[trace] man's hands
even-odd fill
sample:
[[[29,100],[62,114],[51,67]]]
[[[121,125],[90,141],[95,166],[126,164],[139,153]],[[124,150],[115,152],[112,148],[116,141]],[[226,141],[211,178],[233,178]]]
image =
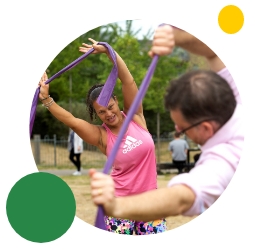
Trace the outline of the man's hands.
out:
[[[151,49],[148,53],[150,57],[152,57],[156,55],[162,56],[171,54],[173,50],[175,45],[175,41],[174,37],[173,28],[169,25],[162,25],[164,26],[159,26],[155,31]]]
[[[115,191],[114,182],[111,176],[98,172],[94,169],[90,169],[89,174],[89,175],[91,179],[91,191],[92,199],[95,205],[103,205],[105,211],[107,215],[109,215],[114,216],[115,204],[115,194],[114,196]]]

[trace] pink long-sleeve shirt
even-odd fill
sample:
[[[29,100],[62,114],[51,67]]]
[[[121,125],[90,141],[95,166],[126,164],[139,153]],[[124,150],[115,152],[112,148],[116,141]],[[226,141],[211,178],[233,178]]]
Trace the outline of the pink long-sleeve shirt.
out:
[[[244,140],[244,133],[242,127],[242,108],[240,95],[233,79],[227,68],[223,68],[218,74],[227,80],[232,89],[237,101],[237,105],[233,115],[225,125],[212,137],[200,148],[202,152],[200,157],[194,168],[188,173],[178,175],[169,181],[168,186],[170,187],[179,184],[183,184],[192,189],[196,196],[195,201],[190,209],[184,213],[184,215],[191,216],[200,214],[212,205],[220,196],[226,188],[231,180],[236,170],[242,153]]]

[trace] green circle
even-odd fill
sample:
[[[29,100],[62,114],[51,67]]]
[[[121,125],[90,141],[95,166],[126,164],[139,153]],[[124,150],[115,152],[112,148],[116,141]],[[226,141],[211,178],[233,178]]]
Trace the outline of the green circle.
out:
[[[7,199],[6,208],[8,219],[13,229],[22,237],[30,241],[42,243],[52,241],[62,236],[69,228],[74,220],[76,209],[76,204],[74,196],[70,188],[63,180],[56,176],[48,173],[41,172],[37,172],[28,175],[22,178],[14,185],[10,191]]]

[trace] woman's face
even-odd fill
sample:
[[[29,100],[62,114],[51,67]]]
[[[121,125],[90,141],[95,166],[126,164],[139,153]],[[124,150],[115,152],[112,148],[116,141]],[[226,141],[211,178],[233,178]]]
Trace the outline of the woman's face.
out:
[[[106,124],[110,126],[115,126],[119,123],[122,118],[122,116],[119,108],[117,99],[115,99],[111,98],[109,102],[107,107],[104,107],[100,105],[95,101],[93,104],[93,106],[99,118]]]

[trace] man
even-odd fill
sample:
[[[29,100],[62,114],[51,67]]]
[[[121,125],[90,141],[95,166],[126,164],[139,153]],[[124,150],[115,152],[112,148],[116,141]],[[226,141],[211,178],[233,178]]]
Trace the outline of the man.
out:
[[[201,155],[194,168],[188,173],[178,175],[170,180],[167,187],[154,190],[137,195],[125,197],[114,197],[114,184],[109,175],[97,172],[93,169],[90,170],[92,199],[96,205],[103,205],[106,214],[122,218],[127,218],[146,221],[159,218],[181,214],[191,216],[200,214],[212,205],[220,196],[227,187],[235,172],[239,162],[243,147],[244,134],[241,125],[242,107],[240,97],[234,81],[230,73],[216,54],[202,42],[187,32],[167,25],[156,28],[154,36],[153,45],[149,53],[152,58],[155,54],[160,56],[170,54],[175,46],[179,46],[191,52],[205,57],[208,61],[211,71],[205,70],[196,70],[185,74],[172,82],[165,95],[165,107],[170,111],[170,115],[175,124],[179,134],[185,134],[193,141],[201,146]]]
[[[174,136],[174,140],[169,143],[168,150],[171,152],[172,156],[173,164],[175,164],[177,169],[178,169],[178,174],[179,174],[183,173],[183,169],[185,164],[186,164],[187,155],[187,151],[189,148],[189,146],[186,140],[180,138],[180,134],[177,132],[175,132]]]

